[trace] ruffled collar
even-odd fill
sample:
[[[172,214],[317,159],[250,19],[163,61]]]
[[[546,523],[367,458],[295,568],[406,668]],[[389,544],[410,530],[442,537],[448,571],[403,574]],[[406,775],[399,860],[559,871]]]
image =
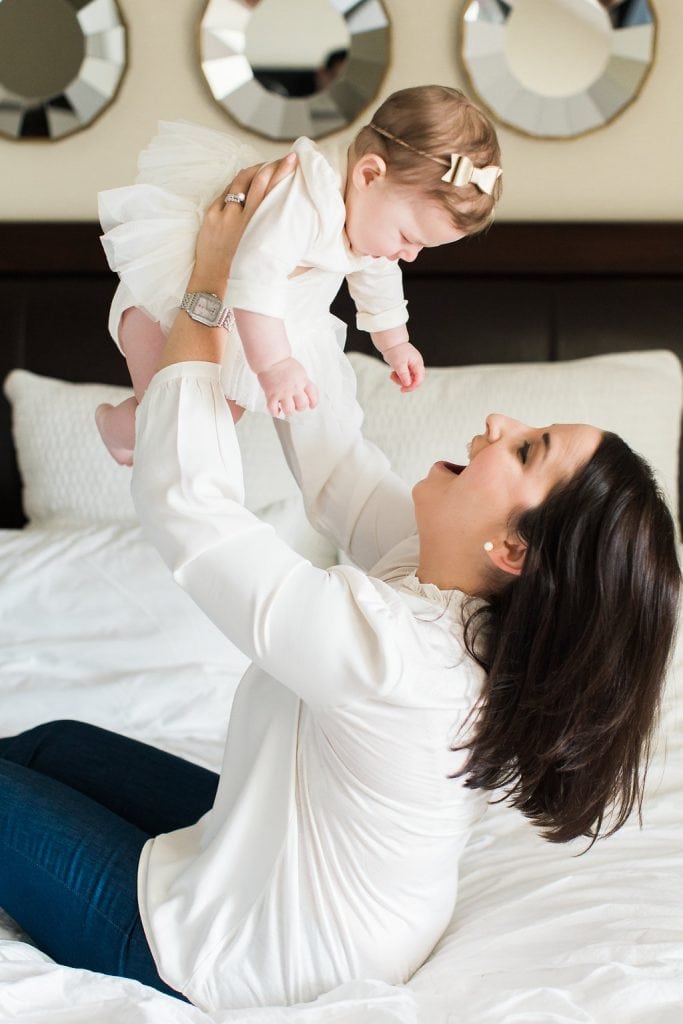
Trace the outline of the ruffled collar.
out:
[[[423,583],[417,578],[416,570],[412,569],[401,580],[397,580],[398,590],[404,590],[423,598],[443,609],[447,608],[454,603],[454,598],[462,596],[460,591],[454,589],[448,590],[443,590],[431,583]]]

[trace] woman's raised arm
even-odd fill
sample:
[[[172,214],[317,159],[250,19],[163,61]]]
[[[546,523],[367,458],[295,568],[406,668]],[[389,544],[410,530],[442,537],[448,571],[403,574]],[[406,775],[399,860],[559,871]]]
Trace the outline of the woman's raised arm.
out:
[[[298,413],[289,421],[275,421],[285,456],[301,489],[310,521],[360,566],[368,570],[390,549],[415,530],[412,500],[408,487],[393,473],[385,456],[361,435],[362,413],[355,399],[355,379],[349,366],[343,408],[332,408],[323,400],[314,412]],[[293,154],[275,163],[241,171],[228,187],[231,193],[247,193],[244,205],[224,203],[222,195],[209,207],[198,237],[195,268],[187,290],[225,294],[233,257],[248,223],[264,197],[294,170],[296,159]],[[181,313],[171,330],[160,366],[186,361],[221,362],[228,333],[224,329],[204,326]]]
[[[181,314],[171,331],[160,367],[139,406],[132,492],[143,527],[180,584],[226,636],[254,662],[313,706],[338,705],[394,687],[404,671],[401,641],[409,629],[391,595],[359,571],[346,567],[326,571],[315,567],[291,549],[272,529],[243,507],[243,483],[238,442],[221,387],[220,364],[224,339],[224,329],[207,327]],[[218,256],[198,259],[196,286],[219,290],[229,265],[229,246]],[[213,238],[212,219],[220,221],[224,211],[214,205],[201,239]],[[217,270],[200,277],[207,264]]]

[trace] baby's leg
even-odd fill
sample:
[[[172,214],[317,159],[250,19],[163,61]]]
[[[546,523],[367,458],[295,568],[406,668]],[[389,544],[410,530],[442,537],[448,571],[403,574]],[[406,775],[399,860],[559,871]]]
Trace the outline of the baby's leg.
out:
[[[121,347],[126,358],[137,403],[141,401],[148,386],[158,367],[161,355],[167,339],[158,322],[153,321],[139,309],[134,307],[126,310],[122,316],[119,336]]]
[[[132,465],[135,439],[135,415],[137,406],[156,370],[166,339],[160,325],[153,321],[137,308],[131,307],[123,313],[120,324],[119,337],[121,348],[125,355],[130,374],[135,396],[115,406],[103,404],[97,408],[95,416],[98,429],[107,448],[116,461],[124,465]]]

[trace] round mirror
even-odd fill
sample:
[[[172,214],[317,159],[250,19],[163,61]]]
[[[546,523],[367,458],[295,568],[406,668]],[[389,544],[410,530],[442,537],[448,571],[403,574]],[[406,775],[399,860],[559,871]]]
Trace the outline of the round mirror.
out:
[[[389,18],[380,0],[296,0],[296,5],[290,0],[209,0],[200,21],[200,56],[202,71],[214,99],[240,124],[258,134],[277,140],[291,140],[302,135],[317,138],[349,125],[377,94],[389,62]]]
[[[315,31],[297,33],[291,38],[291,0],[261,0],[254,8],[245,31],[245,56],[253,71],[255,79],[269,91],[288,97],[310,96],[323,91],[343,72],[347,63],[350,44],[350,34],[344,18],[330,3],[317,0],[298,0],[296,7],[297,23],[315,26]]]
[[[600,128],[615,118],[636,98],[653,62],[656,20],[649,0],[470,0],[465,4],[461,29],[461,56],[472,90],[497,120],[532,137],[569,138]]]
[[[13,139],[58,139],[86,127],[111,103],[117,91],[125,68],[126,54],[125,30],[116,2],[110,0],[0,0],[0,134]]]

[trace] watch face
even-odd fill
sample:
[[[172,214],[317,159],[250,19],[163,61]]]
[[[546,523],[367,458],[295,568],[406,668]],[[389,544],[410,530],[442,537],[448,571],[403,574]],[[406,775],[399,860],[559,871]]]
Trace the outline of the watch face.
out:
[[[194,315],[200,317],[205,318],[209,321],[214,321],[218,315],[222,305],[221,300],[217,297],[206,294],[199,294],[196,299],[193,311]]]

